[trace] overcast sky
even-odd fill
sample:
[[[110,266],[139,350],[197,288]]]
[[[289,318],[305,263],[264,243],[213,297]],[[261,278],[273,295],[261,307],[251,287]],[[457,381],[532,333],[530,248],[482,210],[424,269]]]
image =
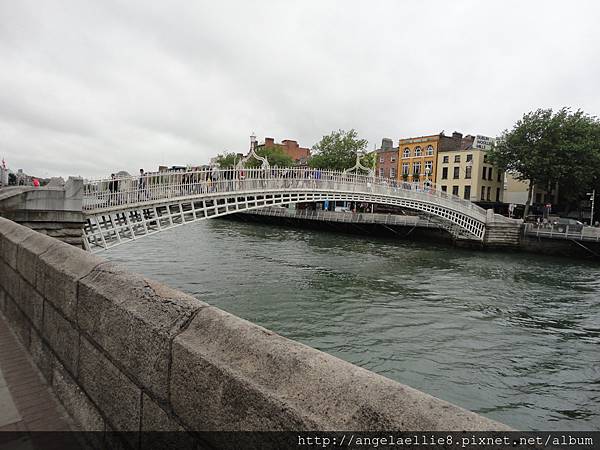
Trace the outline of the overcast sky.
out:
[[[203,164],[222,151],[246,152],[250,134],[295,140],[308,148],[334,129],[354,129],[373,146],[379,146],[382,137],[398,138],[453,131],[494,136],[513,124],[524,112],[541,107],[572,106],[600,116],[600,3],[596,1],[460,1],[366,1],[234,1],[0,0],[0,154],[11,168],[42,176],[102,176],[120,170],[156,170],[158,165]]]

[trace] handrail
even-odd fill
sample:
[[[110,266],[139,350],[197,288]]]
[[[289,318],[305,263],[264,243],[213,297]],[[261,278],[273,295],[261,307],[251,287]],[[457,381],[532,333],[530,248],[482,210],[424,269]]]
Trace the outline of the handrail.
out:
[[[183,172],[166,172],[150,173],[139,176],[125,176],[108,179],[90,180],[84,182],[84,211],[91,211],[144,203],[154,203],[158,200],[183,198],[203,194],[207,196],[226,193],[254,193],[258,195],[262,192],[315,190],[324,191],[352,192],[408,198],[426,202],[437,203],[472,216],[481,217],[485,221],[485,210],[471,202],[437,189],[434,184],[421,182],[409,183],[386,178],[337,171],[292,167],[294,168],[222,169],[207,169]]]

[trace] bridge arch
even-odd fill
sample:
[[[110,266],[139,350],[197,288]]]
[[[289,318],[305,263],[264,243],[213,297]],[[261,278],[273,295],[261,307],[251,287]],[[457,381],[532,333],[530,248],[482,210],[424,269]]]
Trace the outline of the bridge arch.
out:
[[[482,241],[485,232],[486,214],[484,210],[471,203],[426,186],[398,184],[391,180],[340,172],[324,171],[302,168],[264,169],[242,169],[238,168],[177,173],[150,174],[140,178],[130,177],[122,179],[102,180],[85,183],[84,210],[87,219],[84,228],[84,241],[88,250],[95,251],[105,249],[177,226],[198,221],[270,206],[329,200],[363,202],[397,206],[423,212],[438,218],[452,235]]]

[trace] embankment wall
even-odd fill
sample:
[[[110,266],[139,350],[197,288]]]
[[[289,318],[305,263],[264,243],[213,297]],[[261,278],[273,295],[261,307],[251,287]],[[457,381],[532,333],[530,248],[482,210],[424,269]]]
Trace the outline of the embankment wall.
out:
[[[0,217],[0,309],[79,428],[99,431],[286,430],[504,430],[505,426],[401,384],[291,340],[147,278],[123,270],[108,261]],[[128,443],[135,449],[140,441]]]

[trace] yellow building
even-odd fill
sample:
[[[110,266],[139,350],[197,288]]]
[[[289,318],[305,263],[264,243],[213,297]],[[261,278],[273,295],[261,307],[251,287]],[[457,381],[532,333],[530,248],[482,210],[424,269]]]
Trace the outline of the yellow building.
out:
[[[453,133],[454,141],[441,146],[437,156],[437,168],[436,181],[438,189],[474,202],[503,202],[504,173],[488,162],[486,153],[490,146],[492,139],[484,136],[463,136],[459,133]]]
[[[443,133],[437,135],[433,135],[401,139],[399,141],[399,151],[400,157],[398,163],[398,180],[413,182],[423,181],[427,179],[435,183],[436,169],[436,157],[439,144],[443,137]]]

